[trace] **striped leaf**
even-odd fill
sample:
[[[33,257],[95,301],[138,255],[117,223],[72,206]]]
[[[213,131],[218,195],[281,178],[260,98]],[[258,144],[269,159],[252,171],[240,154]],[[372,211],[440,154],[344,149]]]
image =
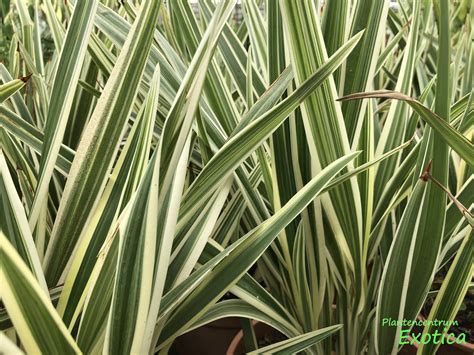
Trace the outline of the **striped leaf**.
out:
[[[429,126],[439,134],[440,138],[462,157],[470,166],[474,166],[474,145],[464,136],[456,130],[443,118],[423,105],[418,101],[401,93],[389,91],[379,91],[377,92],[359,93],[353,94],[340,98],[341,101],[369,98],[385,98],[403,101],[410,105]]]
[[[2,103],[14,94],[25,86],[29,78],[29,77],[30,76],[19,79],[12,80],[0,85],[0,103]]]
[[[290,354],[297,353],[304,350],[330,336],[334,333],[341,329],[342,325],[335,325],[330,327],[324,328],[311,332],[286,340],[270,345],[248,353],[253,355],[256,354],[266,353],[277,354]]]
[[[472,230],[468,230],[464,237],[464,241],[458,250],[455,258],[437,295],[427,320],[431,324],[424,327],[423,334],[445,334],[449,331],[449,326],[436,326],[433,320],[453,321],[458,312],[466,293],[474,272],[473,256],[474,250],[474,239],[472,234]],[[431,343],[421,344],[418,350],[417,354],[431,354],[436,352],[440,344]]]
[[[171,316],[168,321],[168,326],[162,332],[163,345],[172,340],[184,330],[192,321],[200,316],[230,288],[250,267],[257,257],[261,255],[281,230],[297,216],[317,195],[331,179],[355,157],[358,153],[354,153],[339,159],[324,169],[290,200],[286,205],[267,221],[220,253],[226,256],[203,280],[199,286],[193,291]]]
[[[31,232],[27,226],[27,220],[25,210],[17,191],[10,173],[2,150],[0,150],[0,184],[1,198],[4,214],[4,220],[2,217],[2,229],[10,242],[15,248],[39,283],[44,292],[48,295],[46,283],[40,261]]]
[[[160,5],[159,1],[142,4],[140,13],[131,30],[114,68],[82,138],[72,166],[52,233],[51,240],[45,256],[45,264],[46,276],[49,284],[56,284],[79,238],[85,223],[100,194],[103,190],[106,181],[105,177],[109,170],[118,147],[119,140],[129,115],[146,60],[146,54],[150,49],[153,33],[149,28],[155,25]],[[68,239],[61,238],[62,235],[69,235]]]
[[[1,231],[0,236],[0,257],[1,263],[0,274],[2,281],[1,296],[24,347],[27,353],[81,353],[73,338],[55,310],[49,298],[39,284],[27,266]]]

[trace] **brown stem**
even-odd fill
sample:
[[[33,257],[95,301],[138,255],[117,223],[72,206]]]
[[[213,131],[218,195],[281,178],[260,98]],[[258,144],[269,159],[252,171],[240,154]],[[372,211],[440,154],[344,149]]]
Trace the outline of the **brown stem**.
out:
[[[464,216],[468,215],[472,220],[473,216],[469,211],[444,185],[435,178],[434,177],[430,175],[430,171],[432,163],[432,160],[430,160],[419,178],[425,182],[429,181],[430,180],[437,186],[445,192],[454,204],[459,210],[463,216]],[[471,225],[471,222],[468,218],[468,221]]]

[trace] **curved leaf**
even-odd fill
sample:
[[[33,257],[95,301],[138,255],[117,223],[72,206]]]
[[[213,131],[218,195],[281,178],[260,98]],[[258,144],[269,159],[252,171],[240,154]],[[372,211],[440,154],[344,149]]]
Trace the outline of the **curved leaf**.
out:
[[[438,133],[449,146],[463,159],[472,167],[474,167],[474,145],[465,137],[457,131],[448,123],[438,115],[413,98],[398,92],[386,90],[380,90],[378,91],[363,93],[355,93],[340,98],[339,100],[343,101],[370,98],[382,98],[400,100],[405,102],[410,105],[429,126]]]

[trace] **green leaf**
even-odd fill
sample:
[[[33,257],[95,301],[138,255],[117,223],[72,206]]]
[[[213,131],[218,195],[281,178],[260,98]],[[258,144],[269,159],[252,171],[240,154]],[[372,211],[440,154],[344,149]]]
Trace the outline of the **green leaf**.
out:
[[[18,113],[26,120],[31,124],[33,124],[33,119],[31,114],[22,97],[19,92],[15,92],[11,97],[10,100]],[[9,82],[14,80],[4,65],[0,62],[0,78],[5,82]]]
[[[218,182],[227,176],[266,138],[286,119],[288,115],[296,109],[301,103],[307,97],[320,85],[324,82],[331,73],[336,69],[357,43],[360,38],[361,34],[353,37],[322,66],[285,100],[278,104],[241,130],[229,140],[209,162],[205,167],[191,187],[186,191],[180,211],[180,218],[184,218],[184,216],[198,206],[198,202],[203,200],[211,194],[217,186]]]
[[[170,317],[161,335],[163,340],[161,346],[165,345],[172,340],[191,324],[194,320],[198,318],[232,286],[237,282],[262,254],[281,231],[289,223],[310,203],[338,172],[346,166],[358,153],[353,153],[337,160],[324,169],[315,177],[272,217],[224,250],[216,257],[225,256],[221,262],[208,274],[204,278],[197,288],[190,294]]]
[[[0,276],[2,283],[1,296],[9,315],[27,353],[43,353],[76,354],[81,353],[75,342],[52,305],[48,297],[24,262],[2,232],[0,232],[0,259],[1,263]]]
[[[42,149],[38,183],[29,217],[29,227],[33,230],[47,195],[47,191],[64,135],[66,127],[83,62],[87,49],[88,38],[93,26],[93,21],[97,4],[97,0],[85,0],[77,3],[74,10],[63,45],[58,64],[58,69],[55,75],[44,132],[45,136]]]
[[[110,318],[106,336],[105,350],[112,353],[147,352],[154,343],[153,338],[168,267],[180,200],[183,188],[190,141],[188,135],[204,82],[206,71],[201,70],[209,65],[221,30],[234,5],[234,1],[223,1],[216,9],[213,19],[198,48],[165,123],[159,145],[153,156],[133,204],[131,213],[120,240],[119,251],[119,261],[117,270]],[[136,292],[130,292],[129,285],[136,285]],[[130,304],[136,305],[131,309]]]
[[[118,148],[119,141],[133,104],[153,37],[153,31],[149,30],[155,26],[160,6],[160,0],[142,4],[140,13],[131,30],[114,68],[81,139],[64,191],[46,254],[44,266],[48,283],[56,284],[67,262],[70,257],[88,218],[90,213],[105,185],[107,176]],[[68,238],[61,237],[68,234]]]
[[[399,335],[402,327],[390,327],[382,325],[382,318],[391,318],[395,320],[411,319],[417,315],[407,314],[406,308],[407,294],[409,286],[413,279],[412,270],[419,231],[425,221],[422,217],[425,209],[430,208],[422,203],[426,201],[427,189],[427,183],[420,179],[415,186],[403,215],[401,219],[383,271],[378,297],[376,321],[376,331],[375,338],[377,347],[381,353],[389,353],[396,352],[399,345]],[[398,288],[393,286],[398,284]]]
[[[427,320],[429,322],[435,320],[448,322],[453,321],[460,307],[465,296],[470,282],[474,273],[473,255],[474,251],[474,241],[472,229],[467,232],[454,260],[450,267],[448,272],[437,295]],[[440,345],[433,342],[421,343],[417,353],[418,355],[435,354]],[[432,322],[424,327],[423,334],[433,334],[437,332],[440,334],[447,334],[451,326],[437,326]]]
[[[41,153],[44,140],[44,136],[42,132],[33,126],[29,124],[26,120],[4,106],[0,106],[0,122],[2,126],[16,138],[24,143],[36,152]],[[73,159],[74,159],[75,152],[64,144],[60,148],[55,168],[65,176],[67,176]]]
[[[8,240],[14,245],[17,251],[29,268],[46,294],[48,294],[46,283],[40,261],[31,232],[28,227],[25,211],[11,176],[2,150],[0,148],[0,199],[4,214],[4,218],[0,224],[7,235]]]
[[[344,119],[340,105],[335,101],[337,93],[333,77],[329,76],[302,105],[301,112],[309,154],[308,158],[310,162],[308,168],[311,175],[323,168],[339,157],[346,154],[350,151],[350,140],[344,124]],[[362,231],[362,220],[360,194],[356,179],[351,179],[333,189],[329,193],[329,198],[321,201],[323,205],[328,222],[328,228],[334,231],[337,248],[342,251],[343,257],[353,274],[355,294],[354,301],[355,313],[363,303],[362,292],[365,266],[363,266],[364,246]],[[315,3],[310,1],[304,2],[285,0],[281,0],[280,3],[284,27],[286,31],[291,63],[295,74],[295,79],[297,86],[322,67],[327,57],[327,53],[318,16],[318,10]],[[361,31],[356,36],[362,37],[365,32]],[[353,165],[349,164],[348,169],[352,169]]]
[[[284,334],[290,337],[293,331],[286,328],[285,325],[277,321],[266,312],[261,310],[256,307],[249,304],[241,300],[238,299],[234,300],[229,300],[221,301],[212,306],[209,310],[188,329],[188,331],[198,328],[204,325],[219,319],[230,317],[238,317],[256,320],[267,324],[278,330]]]
[[[266,354],[264,353],[275,354],[291,354],[298,353],[304,350],[330,336],[342,328],[342,325],[335,325],[328,327],[324,328],[314,331],[303,334],[299,336],[270,345],[248,353],[249,355]]]
[[[357,3],[353,19],[351,32],[354,34],[360,30],[365,29],[363,37],[360,44],[351,54],[347,59],[345,76],[344,77],[344,93],[365,91],[369,89],[373,86],[374,76],[378,55],[371,55],[369,61],[365,53],[372,53],[374,54],[379,52],[386,32],[386,28],[385,24],[389,6],[389,1],[368,2],[362,1]],[[369,118],[364,118],[365,110],[365,103],[360,101],[342,103],[342,110],[346,125],[347,134],[350,142],[357,142],[359,139],[357,132],[361,123]],[[335,26],[341,26],[337,22]]]
[[[97,256],[102,248],[108,234],[119,214],[130,199],[136,188],[144,172],[149,159],[152,131],[158,102],[159,82],[159,68],[157,68],[150,91],[136,119],[128,136],[127,141],[122,150],[96,210],[86,228],[71,263],[71,268],[65,280],[64,287],[58,306],[58,311],[69,326],[73,325],[78,316],[89,289],[92,271],[96,265]]]
[[[25,86],[30,76],[24,78],[12,80],[0,85],[0,103],[2,103],[14,94]]]
[[[457,131],[443,118],[426,107],[416,100],[408,96],[398,92],[383,90],[379,91],[364,93],[357,93],[345,96],[339,99],[342,101],[369,98],[384,98],[404,101],[414,109],[419,115],[443,140],[447,144],[467,162],[472,167],[474,167],[474,145],[464,136]]]

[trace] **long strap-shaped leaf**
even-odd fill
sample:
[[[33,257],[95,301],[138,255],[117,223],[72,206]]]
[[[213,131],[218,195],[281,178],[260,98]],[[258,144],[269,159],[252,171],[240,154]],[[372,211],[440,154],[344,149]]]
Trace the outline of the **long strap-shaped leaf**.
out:
[[[422,216],[422,211],[428,208],[424,203],[427,193],[426,182],[419,180],[414,189],[399,225],[397,232],[389,253],[382,277],[378,298],[376,324],[376,334],[375,338],[379,354],[389,354],[396,353],[398,345],[398,336],[401,330],[400,327],[387,327],[382,326],[382,318],[404,319],[406,300],[406,295],[409,285],[410,277],[416,245],[416,237],[419,232]],[[398,288],[393,286],[398,284]]]
[[[167,326],[162,332],[162,347],[171,341],[198,318],[202,315],[232,286],[236,283],[264,252],[280,232],[311,202],[339,171],[343,169],[358,153],[352,153],[337,160],[324,169],[315,177],[272,217],[220,253],[216,257],[225,256],[221,262],[210,273],[206,275],[201,283],[183,302],[168,320]]]
[[[17,91],[10,96],[10,100],[13,105],[18,113],[27,121],[31,124],[33,124],[33,120],[32,116],[27,107],[20,92]],[[14,80],[3,63],[0,63],[0,78],[4,83]]]
[[[6,83],[0,85],[0,103],[2,103],[14,94],[25,86],[27,81],[29,77],[24,77],[26,78],[16,79],[12,80]]]
[[[328,337],[342,328],[342,325],[336,325],[320,329],[286,340],[270,345],[248,353],[249,355],[266,354],[293,354],[298,353],[304,350],[322,340]]]
[[[272,107],[281,95],[287,86],[291,78],[291,73],[290,68],[287,68],[282,76],[276,80],[268,90],[260,97],[258,101],[242,118],[232,134],[236,134],[246,126],[254,119]],[[186,219],[180,218],[177,227],[176,235],[173,244],[181,246],[186,243],[191,239],[191,243],[195,243],[195,238],[191,237],[192,231],[186,222],[193,221],[195,226],[203,227],[202,222],[198,222],[198,219],[208,218],[206,210],[209,209],[209,206],[205,207],[204,205],[210,205],[207,199],[200,202],[201,206],[193,215],[189,215]],[[188,249],[188,253],[181,251],[173,263],[180,259],[182,261],[186,260],[192,251],[193,255],[196,251],[194,248]],[[246,178],[243,167],[238,167],[236,173],[237,183],[241,182],[242,177]],[[167,282],[175,282],[178,275],[170,273]],[[253,188],[247,188],[244,193],[253,194],[258,198]],[[269,213],[265,210],[261,215],[261,220],[266,219]],[[250,185],[244,181],[241,184],[244,188]],[[225,142],[222,138],[222,146]],[[265,207],[262,201],[263,209]]]
[[[278,323],[282,326],[276,327],[289,336],[293,336],[299,333],[293,324],[293,320],[289,321],[290,316],[288,311],[253,278],[248,274],[246,274],[229,290],[247,303],[263,312],[272,319],[272,324]],[[207,273],[211,272],[214,267],[226,256],[220,252],[224,249],[211,239],[208,243],[199,261],[205,265],[199,268],[194,272],[185,280],[167,293],[162,299],[162,307],[160,310],[160,320],[179,306],[180,302],[186,298],[200,283]]]
[[[422,2],[413,2],[411,17],[410,28],[399,70],[397,76],[395,90],[411,96],[413,79],[415,67],[419,33],[422,29],[420,27],[420,14]],[[375,151],[376,155],[398,146],[406,138],[405,134],[409,112],[407,107],[400,102],[395,101],[390,104],[389,110],[382,127]],[[382,189],[393,175],[399,163],[399,158],[394,157],[385,162],[377,169],[376,180],[374,187],[374,201],[379,199]],[[411,136],[413,132],[406,133]]]
[[[337,94],[333,78],[329,76],[315,92],[302,104],[301,109],[306,136],[311,159],[310,168],[313,175],[340,156],[347,154],[350,150],[349,139],[340,105],[335,101]],[[339,231],[335,233],[338,246],[342,250],[346,261],[353,273],[355,295],[354,299],[355,307],[362,304],[363,281],[365,272],[364,265],[364,245],[362,231],[362,218],[359,188],[356,179],[352,179],[329,191],[329,198],[321,199],[325,212],[332,230]],[[280,0],[280,4],[284,26],[288,39],[290,56],[296,83],[300,84],[323,66],[327,59],[327,54],[322,32],[317,14],[317,9],[313,1],[300,1]]]
[[[45,256],[45,266],[47,280],[51,284],[56,284],[75,246],[87,219],[106,183],[106,177],[118,147],[119,141],[134,101],[153,37],[153,32],[149,29],[155,26],[161,2],[157,0],[142,3],[141,11],[133,26],[121,51],[116,64],[99,100],[81,140],[66,184],[53,230],[51,240]]]
[[[44,206],[44,200],[47,196],[49,183],[57,160],[75,93],[84,58],[86,54],[89,34],[93,26],[93,21],[98,0],[84,0],[77,3],[75,7],[63,45],[52,89],[45,130],[45,140],[43,144],[37,189],[29,217],[30,228],[33,230],[40,212],[41,207]]]
[[[237,317],[246,318],[259,321],[267,324],[278,330],[289,337],[295,336],[295,331],[292,327],[288,328],[286,324],[275,319],[271,315],[267,310],[263,310],[240,299],[234,299],[232,300],[227,300],[218,302],[209,309],[204,316],[197,320],[189,329],[190,330],[195,329],[216,320],[229,317]]]
[[[148,168],[133,202],[131,213],[123,232],[120,233],[119,252],[112,302],[105,340],[104,352],[111,354],[125,354],[139,352],[142,344],[153,284],[154,260],[157,246],[157,242],[162,243],[156,237],[158,208],[157,201],[157,181],[158,177],[157,166],[159,162],[155,155]]]
[[[473,252],[474,254],[474,240],[472,230],[469,230],[446,276],[428,317],[428,321],[438,320],[449,321],[453,320],[461,305],[464,298],[470,282],[474,273]],[[440,344],[430,343],[422,343],[416,354],[423,355],[435,354]],[[442,325],[436,326],[432,323],[424,327],[423,334],[433,334],[437,331],[440,334],[445,334],[450,328]]]
[[[245,66],[248,55],[242,43],[238,38],[236,33],[232,29],[230,25],[226,24],[222,32],[222,40],[217,43],[224,59],[225,64],[236,85],[236,88],[243,99],[245,97],[246,87],[246,77],[242,75],[246,70]],[[252,65],[250,69],[252,78],[251,84],[256,92],[257,96],[260,96],[265,90],[265,84],[259,71]],[[213,3],[202,2],[202,8],[203,16],[210,20],[211,16],[211,8],[213,8]]]
[[[399,100],[404,101],[413,108],[428,125],[439,134],[442,139],[468,163],[471,167],[474,166],[474,145],[464,136],[452,127],[448,122],[438,115],[413,98],[398,92],[385,90],[363,93],[357,93],[345,96],[339,99],[342,101],[369,98],[382,98]]]
[[[97,263],[97,258],[111,227],[135,190],[145,170],[150,152],[151,137],[158,101],[160,74],[158,67],[153,78],[150,91],[127,138],[127,142],[121,152],[112,172],[111,176],[98,205],[88,224],[80,241],[71,263],[71,268],[65,280],[63,290],[57,308],[63,319],[69,327],[73,326],[82,307],[86,295],[89,291],[92,272]]]
[[[221,31],[234,5],[234,1],[227,0],[220,3],[216,10],[212,21],[199,46],[164,125],[160,143],[137,194],[129,221],[120,241],[119,256],[114,293],[106,338],[106,351],[111,353],[148,352],[151,345],[168,267],[184,182],[190,142],[189,134],[194,115],[207,72],[203,69],[208,68]],[[130,292],[129,284],[137,285],[135,292]]]
[[[49,300],[24,262],[2,232],[0,232],[0,278],[2,285],[0,294],[23,345],[28,353],[61,354],[77,354],[81,353],[74,340]]]
[[[346,69],[344,81],[344,93],[366,91],[373,85],[375,69],[381,44],[383,38],[386,34],[386,29],[385,24],[389,6],[389,1],[384,0],[372,2],[357,2],[353,23],[352,31],[359,31],[361,27],[366,29],[362,40],[360,46],[353,51],[346,62]],[[342,109],[350,142],[352,144],[358,140],[355,136],[358,127],[364,120],[363,116],[365,110],[362,102],[348,102],[342,105]],[[374,53],[368,59],[363,53]],[[328,33],[329,38],[332,33]]]
[[[0,106],[0,125],[13,136],[24,143],[33,150],[39,153],[41,153],[44,142],[44,134],[26,121],[26,120],[4,106]],[[72,149],[63,144],[60,149],[56,163],[56,169],[65,176],[67,176],[75,153]]]
[[[226,132],[230,134],[239,120],[239,116],[238,111],[229,89],[219,68],[216,59],[212,59],[206,72],[207,79],[204,84],[204,88],[203,92],[210,106],[217,116]],[[175,16],[179,17],[179,23],[182,23],[182,32],[185,37],[188,48],[194,56],[197,48],[202,36],[191,6],[188,2],[178,2],[174,12]]]
[[[399,225],[384,268],[376,312],[376,347],[379,354],[395,353],[399,345],[398,335],[403,327],[383,327],[381,321],[382,316],[394,319],[415,319],[425,299],[434,276],[441,247],[445,222],[446,199],[445,192],[432,183],[428,184],[420,179],[415,186]],[[428,127],[421,143],[426,143],[426,148],[422,147],[419,154],[422,162],[426,153],[433,161],[432,175],[443,185],[447,185],[448,165],[448,144],[457,145],[465,140],[459,133],[456,139],[452,138],[458,133],[454,129],[449,130],[450,98],[449,89],[450,53],[449,2],[439,2],[440,9],[439,32],[439,47],[437,69],[436,106],[436,115],[414,100],[407,101],[427,122],[436,117],[436,124],[431,123],[434,130],[433,135]],[[393,285],[398,281],[400,287],[395,291]],[[450,142],[437,141],[441,136]],[[473,152],[472,147],[463,153]],[[437,129],[440,124],[444,129]],[[450,139],[446,139],[447,132]]]
[[[4,230],[8,238],[16,248],[17,251],[33,273],[46,294],[48,294],[46,283],[40,261],[31,232],[28,226],[26,214],[20,198],[17,193],[13,180],[11,176],[2,150],[0,148],[0,205],[3,209],[2,221],[0,223],[0,228]]]
[[[227,141],[225,145],[219,151],[209,162],[205,167],[191,187],[187,190],[181,207],[180,214],[183,218],[186,214],[191,212],[200,201],[208,197],[215,189],[219,182],[229,174],[240,163],[266,138],[277,129],[280,124],[318,87],[324,82],[327,78],[342,62],[351,51],[360,39],[361,33],[352,38],[342,47],[323,65],[287,98],[262,115]]]

